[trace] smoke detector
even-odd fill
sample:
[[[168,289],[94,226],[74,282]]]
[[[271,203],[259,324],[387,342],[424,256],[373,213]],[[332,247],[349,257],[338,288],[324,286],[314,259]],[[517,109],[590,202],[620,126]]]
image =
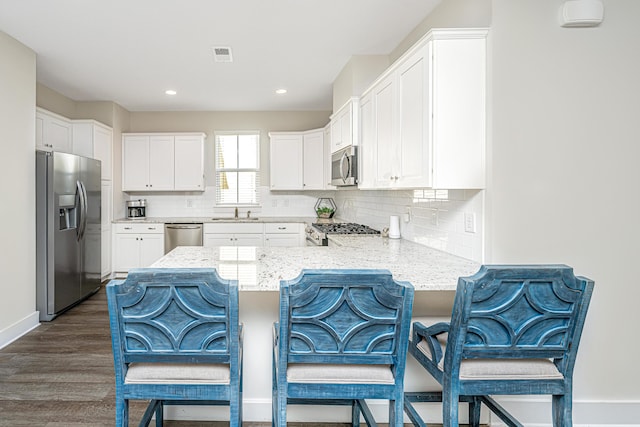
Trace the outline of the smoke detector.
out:
[[[230,47],[213,47],[212,50],[213,50],[214,60],[216,62],[231,62],[233,61],[232,56],[232,52]]]

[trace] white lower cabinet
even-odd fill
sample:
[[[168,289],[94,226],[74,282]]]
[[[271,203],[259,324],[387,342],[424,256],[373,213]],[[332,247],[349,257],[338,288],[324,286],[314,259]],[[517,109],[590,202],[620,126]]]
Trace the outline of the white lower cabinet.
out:
[[[304,231],[304,224],[300,223],[235,223],[223,222],[225,223],[204,224],[203,231],[203,243],[205,247],[229,246],[284,247],[293,247],[304,246],[305,242]]]
[[[148,267],[164,255],[164,225],[157,223],[147,223],[131,224],[117,223],[114,228],[113,268],[115,272],[127,272],[132,268]]]
[[[303,225],[299,223],[265,223],[265,231],[264,246],[269,247],[291,247],[304,246],[304,242]]]
[[[203,244],[205,247],[228,246],[263,246],[264,223],[217,223],[215,224],[204,224],[203,229]]]

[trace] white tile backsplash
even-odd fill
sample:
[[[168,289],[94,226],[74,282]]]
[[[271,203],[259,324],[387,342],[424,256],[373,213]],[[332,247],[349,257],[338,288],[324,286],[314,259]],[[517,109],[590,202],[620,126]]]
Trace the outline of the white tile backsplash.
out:
[[[315,217],[314,205],[319,197],[333,197],[337,206],[336,217],[347,221],[361,223],[379,230],[389,226],[389,216],[399,215],[402,238],[428,246],[478,262],[483,262],[483,228],[484,193],[480,190],[350,190],[302,192],[270,192],[268,187],[260,187],[260,206],[239,207],[240,215],[244,216],[249,209],[252,216]],[[128,199],[144,198],[147,202],[147,217],[187,217],[232,216],[234,208],[216,207],[215,202],[215,187],[206,187],[205,192],[179,193],[130,193]],[[475,233],[465,232],[464,213],[475,213]],[[409,222],[405,222],[403,216],[409,213]]]
[[[389,226],[389,216],[398,214],[401,218],[400,226],[402,238],[409,240],[478,262],[483,262],[483,238],[484,234],[483,219],[484,195],[481,190],[391,190],[383,191],[341,190],[335,192],[334,199],[337,205],[337,216],[342,219],[365,224],[377,229],[381,229]],[[475,213],[475,233],[465,232],[464,213]],[[404,221],[403,214],[409,214],[409,222]]]

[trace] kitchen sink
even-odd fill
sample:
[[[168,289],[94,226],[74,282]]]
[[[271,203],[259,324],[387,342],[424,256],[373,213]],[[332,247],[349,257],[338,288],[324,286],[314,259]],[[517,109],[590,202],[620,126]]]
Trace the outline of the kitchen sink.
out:
[[[237,218],[233,217],[214,217],[209,220],[214,221],[236,221],[240,222],[245,221],[255,221],[259,219],[258,217],[248,217],[250,218],[245,217],[241,217]]]

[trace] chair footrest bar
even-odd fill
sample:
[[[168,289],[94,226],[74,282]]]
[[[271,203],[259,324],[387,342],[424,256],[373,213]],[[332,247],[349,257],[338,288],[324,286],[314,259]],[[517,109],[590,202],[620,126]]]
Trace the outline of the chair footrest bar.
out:
[[[510,427],[524,427],[524,425],[520,423],[505,409],[489,396],[483,396],[479,398],[490,410]]]
[[[356,400],[356,405],[359,407],[362,414],[368,426],[369,427],[377,427],[377,424],[372,413],[365,400],[361,399]]]

